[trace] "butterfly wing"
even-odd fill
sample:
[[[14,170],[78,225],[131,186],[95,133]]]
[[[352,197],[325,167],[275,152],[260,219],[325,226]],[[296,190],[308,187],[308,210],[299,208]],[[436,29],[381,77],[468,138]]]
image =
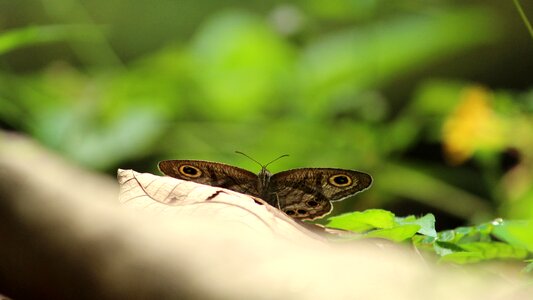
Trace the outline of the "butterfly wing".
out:
[[[159,162],[158,166],[161,172],[168,176],[184,180],[191,181],[202,184],[229,189],[241,193],[251,195],[256,197],[260,197],[259,186],[259,180],[257,175],[249,171],[236,167],[225,164],[207,161],[191,160],[167,160]]]
[[[331,211],[332,207],[331,201],[339,201],[355,194],[367,188],[371,185],[372,179],[370,175],[361,172],[350,170],[327,168],[305,168],[290,170],[274,174],[270,179],[268,192],[269,196],[267,201],[272,205],[277,206],[287,214],[296,219],[311,220],[327,215]]]

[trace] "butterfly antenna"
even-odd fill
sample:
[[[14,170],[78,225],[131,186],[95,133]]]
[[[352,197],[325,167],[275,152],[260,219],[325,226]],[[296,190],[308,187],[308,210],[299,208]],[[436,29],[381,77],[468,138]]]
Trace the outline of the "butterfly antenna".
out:
[[[270,164],[276,161],[281,158],[288,156],[290,155],[286,154],[282,155],[281,156],[273,160],[267,164],[265,165],[262,164],[256,160],[244,153],[239,151],[236,151],[234,152],[242,155],[246,157],[255,162],[263,168],[265,168]]]
[[[282,155],[275,159],[271,161],[264,166],[265,168],[272,163],[284,157],[288,157],[290,155],[286,154],[283,154],[285,155]]]
[[[246,157],[255,162],[263,168],[264,166],[259,162],[251,157],[244,153],[239,151],[235,151],[235,153],[240,154]]]

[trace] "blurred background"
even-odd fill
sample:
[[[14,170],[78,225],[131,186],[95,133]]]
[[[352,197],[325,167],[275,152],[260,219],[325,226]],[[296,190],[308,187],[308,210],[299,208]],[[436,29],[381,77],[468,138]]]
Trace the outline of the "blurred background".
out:
[[[26,134],[75,164],[113,176],[119,167],[158,174],[156,162],[166,159],[199,159],[223,162],[258,172],[260,166],[233,151],[239,150],[265,164],[283,154],[291,154],[268,167],[273,172],[300,167],[333,167],[355,169],[370,173],[375,180],[371,189],[346,201],[336,203],[334,213],[380,207],[401,215],[435,213],[437,230],[486,221],[496,217],[533,219],[533,40],[513,1],[329,0],[270,1],[86,0],[0,0],[0,126],[3,130]],[[521,1],[524,14],[533,19],[533,1]]]

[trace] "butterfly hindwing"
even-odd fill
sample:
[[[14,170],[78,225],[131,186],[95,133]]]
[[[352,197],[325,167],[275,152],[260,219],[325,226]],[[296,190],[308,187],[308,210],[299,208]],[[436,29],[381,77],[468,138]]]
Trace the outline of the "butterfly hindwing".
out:
[[[304,168],[289,170],[274,174],[270,179],[268,192],[269,196],[268,202],[275,206],[276,202],[280,209],[294,218],[312,220],[323,216],[329,213],[332,208],[330,201],[339,201],[369,187],[373,179],[368,174],[351,170],[327,168]]]

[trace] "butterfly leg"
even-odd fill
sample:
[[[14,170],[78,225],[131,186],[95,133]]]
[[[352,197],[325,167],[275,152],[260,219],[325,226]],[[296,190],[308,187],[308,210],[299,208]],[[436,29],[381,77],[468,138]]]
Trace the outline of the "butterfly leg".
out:
[[[269,203],[273,206],[279,209],[280,211],[281,209],[278,193],[277,195],[277,193],[273,193],[271,194],[275,196],[273,198],[275,199],[274,203]]]

